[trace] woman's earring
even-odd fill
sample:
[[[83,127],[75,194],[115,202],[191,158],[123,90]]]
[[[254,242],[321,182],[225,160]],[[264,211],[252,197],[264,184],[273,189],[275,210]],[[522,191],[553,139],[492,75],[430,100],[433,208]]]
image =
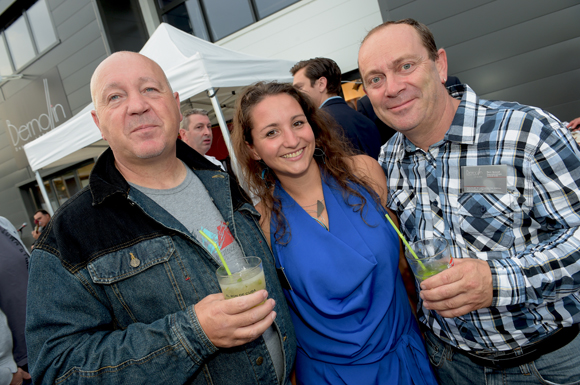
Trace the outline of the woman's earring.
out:
[[[264,182],[265,179],[265,175],[267,170],[267,167],[263,169],[261,174],[261,178]]]
[[[263,167],[261,174],[261,178],[265,185],[268,190],[270,188],[272,184],[271,182],[267,180],[268,174],[270,171],[269,167],[262,161],[259,162],[264,164],[263,165],[264,169]]]

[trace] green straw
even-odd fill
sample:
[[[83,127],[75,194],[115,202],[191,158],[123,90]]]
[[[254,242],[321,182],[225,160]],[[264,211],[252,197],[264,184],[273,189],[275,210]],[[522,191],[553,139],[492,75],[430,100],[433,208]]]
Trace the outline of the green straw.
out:
[[[385,215],[388,220],[399,236],[400,238],[411,253],[415,259],[417,259],[418,262],[423,269],[425,269],[425,267],[416,254],[405,239],[404,237],[390,217],[388,213]]]
[[[231,275],[231,273],[227,265],[219,248],[218,245],[203,232],[200,230],[199,229],[199,233],[211,243],[216,250],[225,269],[228,275]]]

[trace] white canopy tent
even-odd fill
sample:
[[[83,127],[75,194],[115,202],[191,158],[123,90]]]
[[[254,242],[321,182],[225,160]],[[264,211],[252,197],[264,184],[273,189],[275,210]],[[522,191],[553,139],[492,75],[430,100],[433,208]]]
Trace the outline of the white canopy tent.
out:
[[[267,59],[241,53],[218,46],[181,31],[166,23],[162,23],[153,34],[140,52],[158,63],[165,72],[174,91],[179,92],[181,102],[187,101],[189,105],[208,109],[208,97],[213,108],[233,164],[237,166],[222,108],[230,108],[229,115],[231,115],[231,104],[220,104],[218,98],[233,100],[237,91],[243,87],[259,81],[273,81],[290,82],[292,78],[289,72],[294,62],[285,60]],[[71,163],[98,156],[107,146],[93,120],[89,112],[95,108],[92,103],[74,116],[48,133],[24,146],[25,153],[38,182],[49,211],[53,211],[38,170]]]

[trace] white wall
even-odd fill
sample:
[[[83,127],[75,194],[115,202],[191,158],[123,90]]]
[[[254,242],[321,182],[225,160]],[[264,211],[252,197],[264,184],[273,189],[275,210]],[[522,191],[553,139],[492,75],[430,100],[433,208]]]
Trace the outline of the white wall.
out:
[[[358,50],[361,41],[369,30],[382,22],[381,14],[377,0],[303,0],[219,41],[216,44],[238,51],[259,56],[297,61],[318,57],[327,57],[336,61],[343,73],[356,69]]]

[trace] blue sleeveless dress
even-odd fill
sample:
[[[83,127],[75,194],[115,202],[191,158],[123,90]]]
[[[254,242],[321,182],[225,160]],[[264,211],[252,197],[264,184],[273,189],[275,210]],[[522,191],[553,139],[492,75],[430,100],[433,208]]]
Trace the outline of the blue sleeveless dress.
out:
[[[398,268],[399,254],[399,241],[396,233],[386,219],[384,210],[377,210],[373,200],[366,191],[361,191],[367,200],[365,208],[365,223],[358,212],[346,204],[334,180],[323,176],[323,189],[330,231],[326,230],[304,211],[277,182],[274,194],[281,200],[283,212],[289,224],[290,240],[286,245],[288,234],[278,243],[274,236],[276,226],[274,217],[271,224],[271,243],[278,267],[282,266],[293,290],[283,290],[289,303],[298,343],[296,373],[299,384],[416,384],[436,384],[418,327],[409,305],[404,285]],[[356,197],[351,197],[349,202],[355,202]]]

